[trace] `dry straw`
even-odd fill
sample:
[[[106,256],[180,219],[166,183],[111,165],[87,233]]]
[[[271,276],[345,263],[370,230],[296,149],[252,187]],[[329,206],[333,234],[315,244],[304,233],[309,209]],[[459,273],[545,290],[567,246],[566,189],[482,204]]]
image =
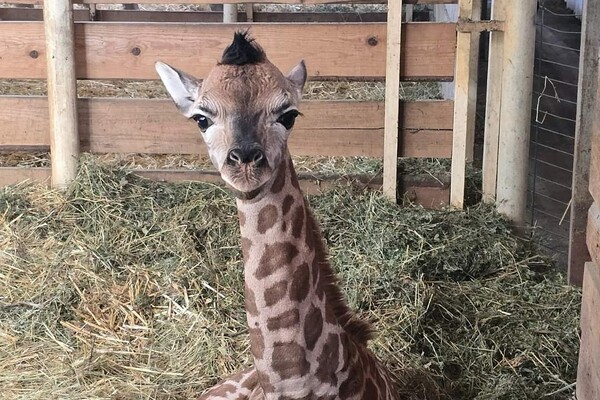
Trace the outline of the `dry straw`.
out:
[[[250,363],[242,293],[242,267],[235,207],[231,197],[220,187],[202,183],[166,184],[147,181],[119,169],[108,169],[87,158],[82,164],[76,180],[65,194],[27,183],[1,189],[0,197],[0,399],[181,399],[194,397],[220,377]],[[397,374],[408,399],[567,399],[572,394],[577,360],[580,292],[564,285],[564,280],[529,243],[516,239],[492,208],[483,206],[456,212],[395,207],[376,192],[362,192],[348,185],[309,199],[331,249],[332,260],[351,305],[364,317],[373,320],[380,334],[371,346]]]

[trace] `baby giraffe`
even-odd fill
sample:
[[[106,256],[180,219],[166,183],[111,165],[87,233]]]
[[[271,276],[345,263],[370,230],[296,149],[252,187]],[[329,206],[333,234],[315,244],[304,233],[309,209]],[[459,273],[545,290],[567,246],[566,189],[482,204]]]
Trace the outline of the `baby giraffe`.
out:
[[[202,395],[199,399],[254,400],[328,399],[379,400],[395,400],[399,398],[389,373],[366,346],[373,333],[369,324],[358,319],[348,307],[340,291],[330,265],[322,236],[302,194],[286,143],[297,118],[301,114],[298,108],[307,73],[302,61],[286,77],[268,60],[262,48],[245,33],[235,33],[233,42],[224,52],[221,60],[203,81],[160,62],[155,66],[170,95],[182,113],[198,124],[212,162],[237,199],[245,277],[245,302],[254,366],[223,381]]]

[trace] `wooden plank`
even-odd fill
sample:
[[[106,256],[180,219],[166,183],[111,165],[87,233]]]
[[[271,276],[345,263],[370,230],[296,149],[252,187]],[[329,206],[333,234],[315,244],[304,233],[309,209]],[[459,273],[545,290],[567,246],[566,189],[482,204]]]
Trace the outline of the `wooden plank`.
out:
[[[583,280],[584,264],[591,258],[586,246],[586,230],[587,210],[594,201],[589,191],[590,179],[590,162],[592,133],[600,129],[597,108],[599,104],[597,100],[599,75],[598,64],[600,41],[600,3],[589,1],[584,3],[582,19],[582,34],[578,83],[578,96],[575,132],[575,144],[573,168],[572,197],[570,225],[568,265],[568,273],[569,283],[580,286]],[[595,151],[600,154],[600,147],[596,147]],[[597,175],[594,179],[600,179]]]
[[[171,101],[166,99],[93,98],[79,100],[79,127],[82,151],[123,153],[132,152],[169,154],[204,154],[206,150],[194,125],[178,114]],[[299,118],[290,142],[291,151],[296,155],[359,156],[383,157],[384,125],[384,106],[381,102],[330,101],[307,101],[300,106],[304,116]],[[406,157],[449,157],[452,138],[452,101],[403,102],[401,117],[403,147],[400,154]],[[0,97],[0,127],[0,150],[39,149],[49,146],[47,100],[43,97],[8,97]]]
[[[598,264],[590,263],[586,263],[583,285],[583,294],[581,312],[581,341],[579,357],[576,391],[577,400],[596,400],[600,398],[600,341],[598,340],[600,329],[600,268]]]
[[[405,193],[404,197],[412,203],[428,208],[439,208],[447,206],[449,197],[449,185],[444,180],[440,181],[423,176],[402,176],[399,181]],[[331,175],[299,173],[300,184],[305,194],[319,194],[341,183],[351,183],[364,188],[366,187],[376,190],[381,190],[383,180],[381,176],[351,175]],[[166,182],[200,181],[218,184],[224,184],[216,171],[200,170],[138,170],[131,171],[148,179]],[[26,180],[43,183],[48,182],[50,178],[50,168],[32,168],[0,167],[0,187],[21,182]]]
[[[479,33],[471,33],[457,32],[457,38],[455,86],[454,132],[453,139],[451,175],[451,188],[450,203],[452,207],[463,209],[464,199],[466,172],[466,165],[473,157],[475,119],[476,113],[479,37]],[[459,19],[480,20],[481,0],[459,0]]]
[[[222,22],[222,13],[210,11],[154,11],[138,10],[134,11],[128,10],[97,10],[95,21],[110,22],[198,22],[211,23]],[[367,12],[363,13],[349,12],[253,12],[253,22],[336,22],[340,23],[351,22],[385,22],[387,14],[383,12]],[[24,8],[0,8],[0,21],[43,21],[42,9]],[[74,10],[74,18],[76,22],[90,21],[89,10]],[[248,22],[246,13],[239,12],[238,17],[238,22]]]
[[[12,167],[0,167],[0,187],[15,184],[26,181],[30,181],[45,184],[50,183],[51,175],[51,168],[34,168]]]
[[[484,141],[482,171],[482,187],[483,201],[493,203],[496,198],[496,188],[499,138],[500,130],[500,117],[502,85],[502,74],[503,70],[502,66],[504,39],[504,32],[490,32],[488,66],[486,104],[484,131]],[[491,19],[503,20],[505,16],[504,14],[505,0],[493,0]]]
[[[598,124],[595,129],[592,140],[592,150],[590,163],[589,184],[589,191],[596,202],[600,204],[600,124]]]
[[[589,252],[593,261],[598,265],[600,265],[600,203],[593,203],[588,212],[587,235],[587,244]]]
[[[399,97],[400,93],[399,89],[400,83],[402,44],[402,31],[401,27],[403,12],[403,7],[402,0],[397,1],[391,0],[388,3],[387,34],[386,73],[385,110],[384,136],[383,191],[386,197],[395,202],[397,199],[397,166],[399,142]]]
[[[234,31],[252,27],[252,34],[265,49],[273,62],[286,72],[302,58],[306,61],[311,77],[326,78],[341,77],[378,79],[385,76],[386,23],[300,24],[278,24],[256,23],[250,25],[232,24],[176,23],[134,23],[82,22],[75,25],[77,78],[88,79],[157,79],[153,64],[160,59],[199,77],[204,77],[219,59],[224,48],[229,45]],[[405,25],[404,53],[402,74],[404,79],[450,79],[453,75],[455,36],[453,24],[415,23]],[[0,27],[0,58],[0,78],[45,78],[45,59],[43,27],[42,22],[1,22]]]

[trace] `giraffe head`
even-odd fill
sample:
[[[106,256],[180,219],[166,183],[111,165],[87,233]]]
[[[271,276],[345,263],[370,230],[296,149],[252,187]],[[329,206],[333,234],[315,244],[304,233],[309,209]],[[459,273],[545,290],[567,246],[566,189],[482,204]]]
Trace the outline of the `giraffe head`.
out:
[[[167,90],[182,114],[196,122],[207,146],[210,159],[224,180],[239,198],[250,199],[257,197],[273,180],[287,150],[287,140],[299,113],[298,108],[307,73],[303,60],[286,76],[268,60],[264,51],[247,33],[236,32],[231,45],[225,49],[222,58],[203,81],[161,62],[156,62],[156,69]]]

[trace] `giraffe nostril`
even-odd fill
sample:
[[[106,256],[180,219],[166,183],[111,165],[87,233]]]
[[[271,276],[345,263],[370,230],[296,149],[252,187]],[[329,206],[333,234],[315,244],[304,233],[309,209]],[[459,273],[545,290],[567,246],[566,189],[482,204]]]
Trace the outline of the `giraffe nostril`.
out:
[[[263,151],[259,149],[255,149],[254,152],[254,154],[252,156],[252,162],[258,167],[262,165],[264,161],[264,155]]]
[[[258,167],[262,166],[265,160],[264,152],[260,149],[255,148],[253,149],[246,149],[236,148],[231,150],[230,150],[227,156],[227,163],[233,166],[238,166],[242,164],[254,164],[254,166]]]
[[[240,150],[238,149],[232,149],[234,150],[230,150],[227,156],[227,162],[231,165],[240,165],[242,162],[242,155]]]

